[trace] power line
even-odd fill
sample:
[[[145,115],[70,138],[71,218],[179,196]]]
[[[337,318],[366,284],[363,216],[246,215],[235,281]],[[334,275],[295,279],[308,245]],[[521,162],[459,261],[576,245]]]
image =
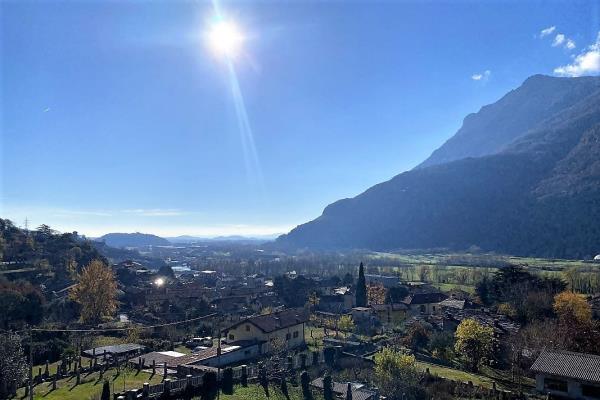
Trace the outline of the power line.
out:
[[[151,329],[182,324],[200,320],[212,317],[217,315],[217,313],[213,313],[207,315],[190,319],[168,323],[154,325],[148,326],[138,325],[130,327],[124,328],[112,328],[90,329],[59,329],[37,328],[32,328],[31,331],[42,332],[77,332],[81,333],[86,332],[90,333],[97,332],[123,331],[127,331],[137,329],[143,329],[141,330]]]

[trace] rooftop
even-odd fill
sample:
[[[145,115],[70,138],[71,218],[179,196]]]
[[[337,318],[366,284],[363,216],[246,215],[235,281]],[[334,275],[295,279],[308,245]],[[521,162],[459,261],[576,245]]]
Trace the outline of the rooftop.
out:
[[[440,292],[425,292],[423,293],[416,293],[408,296],[404,298],[402,302],[409,305],[414,304],[423,304],[438,303],[448,298],[446,295]]]
[[[356,383],[351,383],[352,393],[352,400],[371,400],[376,398],[376,392],[367,389],[364,384]],[[347,391],[348,387],[348,383],[342,383],[333,381],[333,390],[336,395],[344,399],[346,398]],[[323,385],[323,378],[317,378],[311,382],[311,386],[315,387],[322,390],[324,386]]]
[[[546,374],[596,383],[600,383],[600,356],[589,354],[564,351],[543,351],[539,356],[530,369],[537,373],[541,373]]]
[[[231,326],[229,329],[232,329],[244,323],[251,323],[265,333],[269,333],[280,329],[284,329],[292,326],[307,322],[308,318],[305,310],[301,308],[295,309],[287,309],[279,312],[247,318]]]
[[[100,356],[104,354],[105,351],[108,354],[114,354],[118,355],[120,354],[124,354],[145,349],[145,347],[141,345],[132,343],[126,343],[128,344],[123,344],[97,347],[92,349],[83,350],[83,353],[89,356]]]

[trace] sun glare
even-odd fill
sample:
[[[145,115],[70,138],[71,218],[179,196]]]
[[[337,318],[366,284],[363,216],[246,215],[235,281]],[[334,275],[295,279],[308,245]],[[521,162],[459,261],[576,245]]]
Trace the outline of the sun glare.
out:
[[[237,55],[244,40],[243,36],[236,25],[234,23],[226,21],[217,21],[212,27],[208,36],[210,48],[218,55],[223,55],[229,57],[233,57]]]

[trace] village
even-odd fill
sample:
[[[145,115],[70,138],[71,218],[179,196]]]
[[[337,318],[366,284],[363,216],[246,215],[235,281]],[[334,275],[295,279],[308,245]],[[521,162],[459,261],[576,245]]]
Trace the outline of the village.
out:
[[[112,266],[117,279],[119,308],[113,321],[106,320],[92,330],[74,327],[72,334],[49,328],[30,332],[33,342],[52,343],[59,336],[67,343],[64,350],[41,362],[46,352],[35,350],[37,363],[32,369],[31,382],[11,383],[3,390],[17,398],[54,398],[99,391],[102,381],[113,383],[109,387],[112,399],[189,398],[195,394],[209,398],[211,394],[232,394],[235,387],[262,387],[259,393],[280,392],[287,397],[296,390],[298,398],[352,399],[371,400],[397,396],[417,399],[427,397],[510,398],[600,398],[600,362],[597,319],[600,313],[600,297],[573,295],[561,280],[539,279],[518,267],[507,267],[486,278],[473,292],[455,288],[444,290],[428,281],[404,281],[399,274],[370,273],[364,265],[344,267],[345,274],[303,275],[291,270],[274,276],[258,272],[247,275],[245,268],[198,269],[169,258],[161,269],[150,269],[138,261],[126,260]],[[584,341],[558,332],[547,343],[527,318],[554,308],[559,331],[564,323],[588,327]],[[529,280],[540,287],[523,286],[529,309],[522,311],[509,300],[519,289],[514,280]],[[381,368],[399,370],[386,380]],[[68,289],[53,294],[68,299]],[[578,320],[582,308],[587,320]],[[532,302],[529,297],[545,295]],[[551,304],[539,304],[548,298]],[[560,296],[566,297],[560,306]]]

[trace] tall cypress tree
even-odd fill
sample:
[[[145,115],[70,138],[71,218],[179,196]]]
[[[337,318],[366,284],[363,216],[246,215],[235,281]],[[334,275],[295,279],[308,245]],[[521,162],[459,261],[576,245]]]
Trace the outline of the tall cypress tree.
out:
[[[364,266],[361,261],[359,268],[359,274],[357,282],[356,291],[355,296],[356,294],[356,307],[367,307],[367,293],[366,282],[364,272]]]
[[[328,374],[326,374],[323,379],[324,400],[334,400],[333,388],[333,384],[331,376]]]
[[[101,396],[101,400],[110,400],[110,385],[108,381],[109,380],[104,380],[102,392]]]

